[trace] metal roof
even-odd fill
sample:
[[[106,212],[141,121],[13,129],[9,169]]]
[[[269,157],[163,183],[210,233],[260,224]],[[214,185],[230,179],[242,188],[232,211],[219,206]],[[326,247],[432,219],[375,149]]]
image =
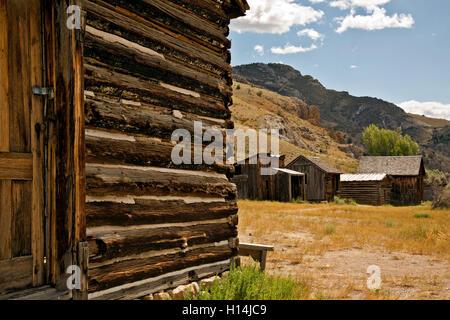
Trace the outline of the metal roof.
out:
[[[298,176],[304,176],[305,174],[300,172],[288,169],[280,168],[271,168],[271,169],[276,171],[279,172],[283,172],[291,175]]]
[[[381,181],[387,177],[387,175],[385,174],[342,174],[340,177],[341,182],[347,182],[366,181]]]

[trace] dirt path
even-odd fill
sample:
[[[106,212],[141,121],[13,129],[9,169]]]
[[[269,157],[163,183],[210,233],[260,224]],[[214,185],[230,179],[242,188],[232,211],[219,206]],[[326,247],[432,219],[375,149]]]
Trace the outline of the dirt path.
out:
[[[275,245],[275,252],[268,254],[267,269],[269,273],[289,275],[310,281],[313,291],[314,298],[342,299],[450,299],[450,264],[446,261],[440,261],[428,256],[410,254],[399,252],[382,252],[376,249],[368,247],[337,251],[327,251],[319,255],[303,254],[300,248],[295,245],[298,241],[310,243],[315,241],[313,235],[301,230],[294,233],[274,234],[258,239],[248,234],[242,235],[240,241]],[[381,290],[377,293],[367,289],[367,280],[369,276],[366,272],[370,265],[377,265],[381,271]],[[291,240],[294,244],[287,246],[281,241],[283,238]],[[279,242],[273,243],[274,238],[280,238]]]

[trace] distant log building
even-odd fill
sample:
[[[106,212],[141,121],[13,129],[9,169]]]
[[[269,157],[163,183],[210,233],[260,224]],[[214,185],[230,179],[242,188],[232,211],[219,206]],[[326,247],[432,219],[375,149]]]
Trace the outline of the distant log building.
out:
[[[340,177],[341,184],[338,193],[339,197],[347,199],[352,199],[359,203],[375,205],[384,205],[390,203],[391,197],[392,182],[390,177],[385,174],[342,174]]]
[[[296,171],[301,172],[305,174],[306,194],[306,200],[311,201],[332,201],[339,190],[340,178],[341,171],[319,157],[315,157],[303,156],[301,155],[286,166],[286,168]]]
[[[135,0],[131,1],[71,0],[0,0],[0,298],[18,298],[31,294],[34,298],[101,299],[134,299],[227,270],[237,254],[237,194],[235,185],[228,180],[234,167],[225,165],[174,165],[171,160],[171,134],[176,129],[185,129],[192,133],[194,121],[201,120],[205,129],[212,127],[222,129],[234,128],[229,107],[232,103],[232,75],[229,30],[230,19],[242,16],[249,7],[245,0]],[[66,287],[66,269],[72,265],[79,266],[82,273],[82,290]],[[81,25],[69,28],[68,20],[74,9],[73,4],[81,9]]]
[[[362,157],[359,164],[358,173],[364,174],[383,173],[389,176],[392,182],[392,188],[390,196],[391,203],[395,205],[413,205],[420,204],[424,199],[424,184],[425,170],[422,156],[375,156],[371,157]]]
[[[239,199],[279,201],[284,202],[288,202],[299,198],[303,200],[305,195],[304,188],[304,174],[293,170],[283,169],[284,165],[284,156],[276,156],[263,154],[259,154],[240,161],[235,165],[235,174],[231,181],[235,183],[237,187],[238,195]],[[275,159],[279,161],[279,167],[271,167],[271,160]],[[262,168],[270,169],[271,175],[262,174]]]

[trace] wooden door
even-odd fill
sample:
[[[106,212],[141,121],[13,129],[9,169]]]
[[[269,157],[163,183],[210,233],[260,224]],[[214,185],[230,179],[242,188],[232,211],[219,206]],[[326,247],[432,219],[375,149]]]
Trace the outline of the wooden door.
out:
[[[42,86],[42,64],[41,13],[40,0],[0,0],[0,294],[14,290],[44,284],[44,179],[43,174],[44,148],[42,119],[44,97],[32,95],[32,86]]]

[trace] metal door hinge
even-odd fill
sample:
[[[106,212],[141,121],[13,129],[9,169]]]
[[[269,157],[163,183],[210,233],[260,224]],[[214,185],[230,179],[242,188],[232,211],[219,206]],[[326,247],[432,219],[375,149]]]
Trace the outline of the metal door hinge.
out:
[[[43,96],[48,96],[50,100],[54,98],[54,88],[50,87],[40,87],[36,86],[32,88],[32,90],[33,94]]]

